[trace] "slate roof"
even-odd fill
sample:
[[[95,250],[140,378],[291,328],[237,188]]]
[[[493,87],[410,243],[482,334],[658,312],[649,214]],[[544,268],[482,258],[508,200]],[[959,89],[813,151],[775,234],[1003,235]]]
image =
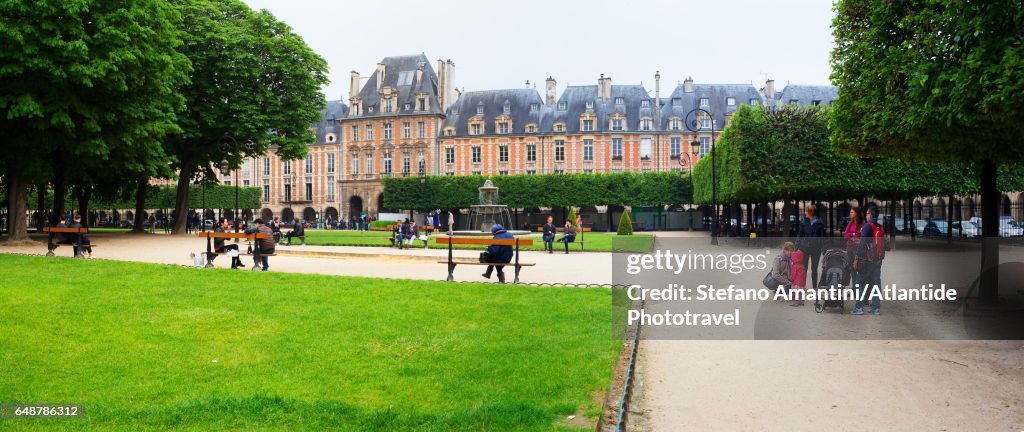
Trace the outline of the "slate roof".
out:
[[[525,134],[527,124],[534,123],[540,127],[542,108],[544,104],[540,94],[534,89],[503,89],[493,90],[466,92],[449,108],[442,126],[442,132],[446,127],[455,126],[457,135],[468,135],[468,120],[477,116],[478,108],[483,108],[484,129],[483,134],[488,135],[496,134],[496,127],[495,119],[504,114],[505,103],[508,102],[512,126],[509,134]],[[536,109],[531,111],[531,103]]]
[[[797,85],[789,84],[780,92],[778,92],[778,96],[774,102],[776,105],[787,104],[795,100],[798,106],[808,106],[813,104],[813,101],[818,101],[823,105],[830,105],[832,101],[838,97],[838,88],[833,86],[813,85]]]
[[[391,87],[396,89],[398,93],[397,104],[391,113],[382,113],[378,88],[376,66],[368,76],[367,81],[358,94],[363,103],[363,111],[361,117],[390,116],[404,114],[420,114],[424,112],[415,112],[416,106],[416,94],[422,92],[428,94],[428,102],[429,106],[427,112],[437,114],[441,113],[438,97],[438,77],[430,62],[423,53],[411,55],[386,57],[380,62],[385,65],[384,79],[381,87]],[[422,66],[423,76],[420,81],[415,81],[415,71]],[[410,104],[409,111],[404,108],[406,103]],[[400,78],[406,79],[400,83]]]
[[[763,104],[764,100],[761,93],[750,84],[705,84],[693,83],[693,92],[685,92],[682,84],[678,85],[667,99],[663,100],[661,130],[669,130],[671,116],[676,116],[686,120],[685,116],[693,109],[700,108],[700,98],[708,98],[708,106],[703,108],[711,113],[715,121],[714,127],[716,131],[723,130],[726,125],[726,115],[736,111],[743,104],[749,104],[751,100],[756,100],[758,104]],[[727,103],[730,97],[735,99],[735,104],[731,106]],[[690,122],[695,119],[691,115]],[[685,124],[681,129],[686,130]]]
[[[339,100],[328,101],[325,107],[321,112],[321,120],[317,123],[311,126],[316,129],[316,139],[315,144],[327,144],[326,135],[331,132],[336,137],[334,143],[339,143],[341,140],[341,120],[347,116],[348,108],[346,104]]]

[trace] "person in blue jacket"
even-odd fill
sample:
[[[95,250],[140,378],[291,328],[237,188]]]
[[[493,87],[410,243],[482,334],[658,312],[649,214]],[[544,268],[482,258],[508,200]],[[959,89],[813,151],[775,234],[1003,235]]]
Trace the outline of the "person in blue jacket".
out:
[[[492,263],[510,263],[513,257],[513,250],[512,246],[506,245],[490,245],[487,249],[487,262]],[[496,224],[490,229],[494,239],[514,239],[513,235],[505,230],[501,224]],[[481,275],[485,278],[490,279],[493,269],[497,267],[497,275],[499,282],[504,283],[505,279],[503,270],[503,266],[487,266],[486,271]]]

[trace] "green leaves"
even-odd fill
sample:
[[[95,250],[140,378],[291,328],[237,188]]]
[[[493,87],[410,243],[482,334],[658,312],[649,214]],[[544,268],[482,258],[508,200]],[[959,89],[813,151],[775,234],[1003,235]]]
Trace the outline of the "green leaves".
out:
[[[600,205],[671,205],[691,202],[689,177],[681,177],[677,172],[653,172],[647,173],[522,175],[489,177],[499,189],[498,202],[514,208],[555,207]],[[479,203],[478,188],[482,186],[487,177],[479,176],[428,176],[422,184],[419,177],[393,177],[384,179],[385,208],[394,209],[411,209],[464,208]]]

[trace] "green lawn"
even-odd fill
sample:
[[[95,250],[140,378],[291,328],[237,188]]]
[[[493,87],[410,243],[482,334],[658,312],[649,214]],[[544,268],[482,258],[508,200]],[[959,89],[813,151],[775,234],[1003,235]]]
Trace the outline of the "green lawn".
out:
[[[391,233],[384,231],[316,230],[306,230],[306,245],[359,246],[389,246]],[[650,250],[653,244],[654,236],[650,234],[635,234],[631,236],[619,236],[614,233],[594,232],[596,233],[584,233],[582,238],[585,242],[584,251],[608,252],[612,251],[613,239],[616,239],[616,247],[621,248],[625,247],[629,251],[646,252]],[[540,251],[544,249],[542,237],[538,234],[529,236],[535,243],[531,246],[526,246],[521,249]],[[429,248],[448,248],[447,244],[438,244],[431,237]],[[481,249],[485,246],[463,245],[456,245],[462,249]],[[579,244],[570,244],[570,251],[580,251]],[[555,243],[556,249],[560,247],[564,250],[564,246],[560,243]],[[418,240],[414,244],[422,244]]]
[[[577,430],[561,422],[568,414],[583,412],[595,417],[621,343],[611,337],[611,290],[506,286],[186,268],[151,264],[0,255],[0,305],[0,402],[84,403],[84,420],[0,419],[0,430],[297,430],[393,431]]]

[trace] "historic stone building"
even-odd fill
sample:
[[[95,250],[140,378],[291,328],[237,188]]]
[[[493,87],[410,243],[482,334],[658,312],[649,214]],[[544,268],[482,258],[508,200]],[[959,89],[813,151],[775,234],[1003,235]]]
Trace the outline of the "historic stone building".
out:
[[[787,86],[777,93],[771,79],[759,90],[748,84],[700,84],[687,77],[667,95],[662,95],[660,74],[655,74],[653,92],[640,84],[612,84],[612,78],[601,75],[594,85],[571,85],[559,92],[557,80],[548,77],[542,95],[534,88],[470,91],[461,94],[453,84],[454,62],[444,59],[432,64],[424,54],[384,57],[367,77],[351,71],[348,101],[329,101],[320,122],[312,127],[317,137],[306,160],[281,161],[273,153],[247,161],[240,172],[222,175],[222,183],[263,187],[262,215],[305,220],[346,217],[366,212],[373,215],[383,210],[383,178],[388,176],[449,175],[486,175],[687,170],[711,149],[711,134],[718,134],[741,104],[830,104],[837,94],[832,86]],[[700,108],[712,113],[713,118],[692,110]]]

